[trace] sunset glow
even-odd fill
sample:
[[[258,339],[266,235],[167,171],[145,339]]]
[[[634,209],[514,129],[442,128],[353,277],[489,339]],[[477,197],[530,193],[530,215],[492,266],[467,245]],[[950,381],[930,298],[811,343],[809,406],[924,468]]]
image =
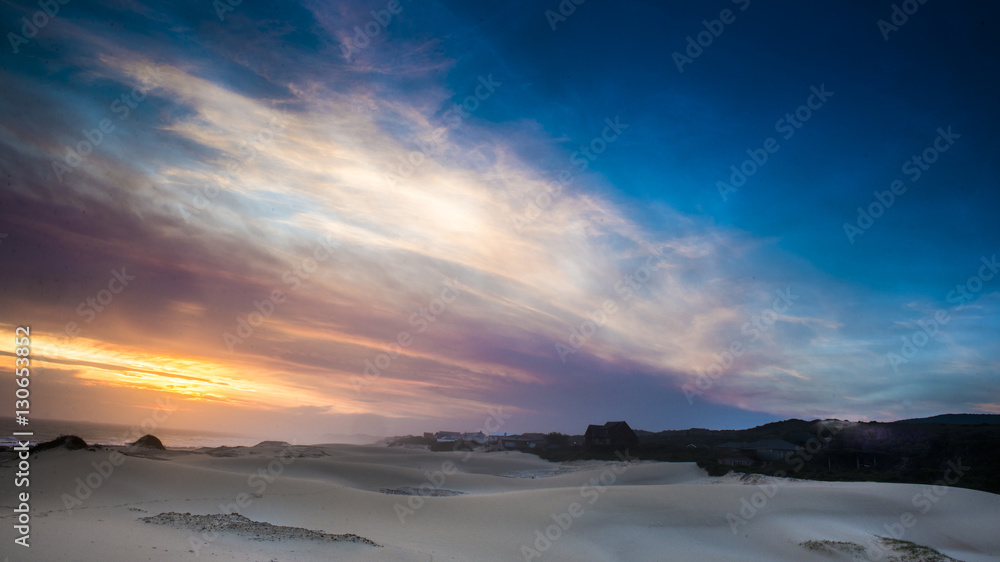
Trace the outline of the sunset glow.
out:
[[[744,427],[788,417],[892,420],[948,412],[1000,412],[999,279],[992,276],[998,248],[996,111],[991,96],[996,47],[923,41],[924,26],[937,26],[930,2],[876,59],[863,53],[886,42],[874,24],[881,7],[826,8],[830,29],[804,31],[798,7],[750,6],[712,47],[678,71],[673,56],[707,16],[695,8],[645,5],[627,18],[589,2],[554,32],[540,7],[522,3],[494,9],[410,3],[362,49],[352,39],[379,6],[353,3],[240,6],[218,18],[209,4],[162,9],[130,1],[118,6],[72,4],[3,64],[0,136],[0,260],[4,331],[32,327],[38,417],[132,423],[156,396],[170,396],[180,407],[170,424],[262,433],[290,426],[313,432],[391,434],[476,427],[493,407],[513,414],[508,431],[582,431],[588,423],[627,418],[635,428]],[[8,24],[37,8],[17,1],[1,9]],[[761,34],[759,25],[778,17],[790,23],[782,34]],[[886,192],[894,197],[870,223],[862,215]],[[799,44],[781,66],[760,63]],[[928,328],[940,309],[950,320]],[[831,44],[859,55],[831,55]]]

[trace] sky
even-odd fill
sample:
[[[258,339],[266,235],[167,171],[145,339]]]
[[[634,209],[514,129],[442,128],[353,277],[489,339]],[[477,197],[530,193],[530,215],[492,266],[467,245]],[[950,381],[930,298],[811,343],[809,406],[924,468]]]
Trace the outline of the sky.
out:
[[[350,434],[395,435],[440,430],[583,433],[588,424],[623,419],[638,429],[743,428],[792,417],[888,421],[951,412],[1000,413],[998,127],[997,5],[980,2],[640,2],[564,1],[150,2],[135,0],[43,3],[7,0],[0,6],[4,44],[0,49],[0,330],[30,327],[30,417],[138,425],[169,403],[158,425],[277,436]],[[0,393],[14,395],[14,379],[5,376]],[[15,348],[0,349],[13,370]]]

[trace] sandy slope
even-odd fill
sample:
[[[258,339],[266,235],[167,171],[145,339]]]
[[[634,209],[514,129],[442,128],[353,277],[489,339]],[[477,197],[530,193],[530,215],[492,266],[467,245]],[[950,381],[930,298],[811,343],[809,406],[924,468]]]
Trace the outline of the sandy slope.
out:
[[[903,530],[903,539],[930,546],[952,557],[970,562],[1000,559],[1000,496],[954,488],[941,489],[924,514],[912,501],[926,486],[765,480],[764,485],[752,485],[735,478],[708,478],[689,463],[582,463],[561,467],[521,453],[455,454],[370,446],[335,445],[290,449],[305,457],[291,458],[285,446],[231,449],[223,456],[172,451],[129,457],[106,478],[97,479],[94,463],[107,469],[109,451],[47,451],[32,459],[32,515],[31,549],[13,546],[12,477],[3,476],[2,552],[14,560],[388,560],[576,560],[852,560],[848,554],[810,551],[799,544],[809,539],[847,541],[868,547],[873,534],[890,535],[887,525]],[[139,518],[166,513],[221,514],[234,508],[253,521],[336,534],[357,534],[384,546],[307,540],[260,541],[232,532],[200,537],[192,530],[141,522]],[[453,497],[418,497],[380,493],[380,489],[422,486],[463,492]],[[69,511],[64,503],[88,477],[99,485]],[[909,529],[899,524],[906,511],[915,516]],[[13,475],[12,464],[6,461],[2,473]]]

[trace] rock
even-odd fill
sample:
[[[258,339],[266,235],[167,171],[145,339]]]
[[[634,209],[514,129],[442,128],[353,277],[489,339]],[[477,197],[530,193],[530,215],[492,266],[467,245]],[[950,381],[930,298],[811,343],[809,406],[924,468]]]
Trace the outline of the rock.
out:
[[[59,448],[61,447],[70,450],[77,450],[84,449],[88,447],[87,443],[80,437],[73,435],[60,435],[60,436],[48,442],[40,443],[33,448],[31,452],[40,452],[45,450]]]
[[[157,437],[148,434],[141,437],[129,446],[133,449],[142,449],[163,450],[167,450],[162,443]]]
[[[263,448],[268,447],[283,447],[287,448],[292,446],[290,444],[284,441],[262,441],[253,447],[259,447]]]

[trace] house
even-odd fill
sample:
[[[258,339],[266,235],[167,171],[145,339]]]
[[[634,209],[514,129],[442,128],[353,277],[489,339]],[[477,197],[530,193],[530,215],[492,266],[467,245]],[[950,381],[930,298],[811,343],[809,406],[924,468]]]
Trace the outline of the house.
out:
[[[615,422],[607,422],[603,425],[589,425],[585,433],[585,445],[589,448],[599,448],[618,449],[625,448],[638,444],[638,437],[625,421],[617,421]]]
[[[768,439],[749,443],[743,442],[727,442],[716,446],[720,451],[721,455],[719,459],[719,463],[733,466],[751,464],[755,461],[768,462],[779,461],[787,457],[796,450],[802,449],[802,447],[780,439]]]
[[[487,450],[498,450],[500,447],[500,443],[501,439],[507,435],[506,433],[491,433],[487,438],[486,442]]]
[[[504,438],[501,443],[504,450],[525,450],[539,448],[544,444],[544,440],[537,440],[521,435]]]
[[[721,457],[718,459],[718,463],[723,465],[732,466],[749,466],[753,464],[753,460],[751,458],[742,456],[732,456],[730,457]]]
[[[461,434],[460,439],[461,440],[466,442],[470,442],[478,444],[485,444],[487,440],[487,436],[481,431],[473,433],[466,432]]]
[[[720,449],[720,456],[718,460],[719,464],[730,466],[751,466],[754,462],[751,450],[747,448],[747,442],[726,442],[716,446],[716,449]]]
[[[491,434],[487,439],[487,449],[495,451],[539,449],[543,447],[545,442],[543,437],[535,437],[536,434],[509,435],[505,434]]]
[[[444,443],[455,442],[461,440],[462,433],[458,432],[444,431],[439,431],[434,434],[434,436],[438,443]]]
[[[797,450],[802,449],[802,447],[780,439],[770,439],[752,442],[746,447],[751,450],[757,459],[763,461],[778,461],[784,459]]]
[[[730,452],[735,451],[739,451],[745,448],[747,444],[744,442],[726,442],[715,447],[717,448],[726,450]]]

